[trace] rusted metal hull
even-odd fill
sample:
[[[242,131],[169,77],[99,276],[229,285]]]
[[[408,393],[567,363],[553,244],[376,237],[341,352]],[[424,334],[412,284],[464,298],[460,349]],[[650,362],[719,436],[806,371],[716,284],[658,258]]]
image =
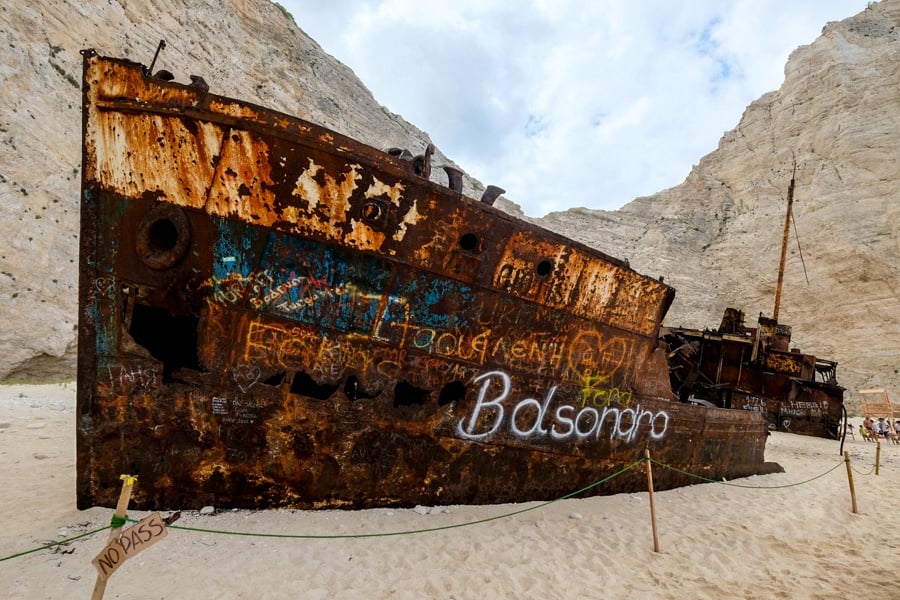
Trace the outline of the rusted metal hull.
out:
[[[757,328],[745,328],[742,311],[727,308],[719,330],[668,329],[663,331],[663,338],[669,349],[672,386],[682,401],[702,400],[719,407],[759,412],[765,416],[770,429],[837,440],[843,416],[843,388],[836,381],[837,363],[820,359],[790,348],[791,328],[761,316]]]
[[[428,180],[427,169],[301,120],[194,88],[149,77],[141,65],[85,52],[78,398],[78,506],[114,505],[120,472],[142,477],[133,499],[140,508],[241,507],[359,507],[518,501],[553,498],[587,486],[640,457],[647,446],[658,460],[711,477],[735,478],[778,468],[764,462],[765,422],[759,414],[697,407],[674,400],[657,331],[675,291],[630,269],[626,264],[510,216]],[[601,494],[643,489],[642,477],[631,473],[589,492]],[[671,470],[656,474],[660,489],[695,482]]]

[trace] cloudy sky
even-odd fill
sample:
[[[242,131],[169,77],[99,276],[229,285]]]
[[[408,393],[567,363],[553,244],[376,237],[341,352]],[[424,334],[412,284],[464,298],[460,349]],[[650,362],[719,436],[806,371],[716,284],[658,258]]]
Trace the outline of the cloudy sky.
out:
[[[578,206],[612,210],[640,197],[681,183],[699,159],[715,149],[722,134],[737,125],[745,107],[761,95],[780,88],[789,52],[818,38],[825,23],[850,17],[864,9],[868,0],[444,0],[278,0],[293,16],[297,24],[329,53],[353,69],[379,102],[427,133],[444,153],[481,182],[498,186],[531,217]]]

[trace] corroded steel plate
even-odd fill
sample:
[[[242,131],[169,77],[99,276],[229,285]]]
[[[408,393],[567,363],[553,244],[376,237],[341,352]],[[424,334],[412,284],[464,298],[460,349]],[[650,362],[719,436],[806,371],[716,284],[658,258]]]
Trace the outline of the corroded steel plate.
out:
[[[657,332],[675,291],[621,262],[429,181],[412,163],[300,120],[191,87],[152,78],[141,65],[85,52],[79,365],[78,506],[114,503],[119,472],[142,476],[133,500],[141,508],[216,506],[352,507],[518,501],[556,497],[590,484],[640,457],[647,446],[658,459],[711,477],[739,477],[773,468],[764,464],[765,424],[760,416],[745,412],[704,409],[674,401]],[[607,493],[644,488],[640,477],[630,475],[590,493]],[[657,475],[662,488],[692,482],[669,470]]]

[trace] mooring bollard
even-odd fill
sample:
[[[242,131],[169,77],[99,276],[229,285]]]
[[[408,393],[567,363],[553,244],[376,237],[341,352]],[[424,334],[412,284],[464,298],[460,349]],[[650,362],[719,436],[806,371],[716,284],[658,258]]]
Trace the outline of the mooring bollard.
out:
[[[849,484],[852,503],[852,511],[855,515],[857,512],[857,504],[850,460],[848,451],[844,452],[845,459],[845,463],[847,471]]]

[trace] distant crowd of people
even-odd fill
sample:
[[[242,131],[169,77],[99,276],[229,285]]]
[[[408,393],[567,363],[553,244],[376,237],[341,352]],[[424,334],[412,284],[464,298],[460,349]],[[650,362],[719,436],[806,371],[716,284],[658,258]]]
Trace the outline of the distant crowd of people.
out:
[[[859,431],[862,438],[867,441],[876,441],[880,439],[890,440],[896,443],[900,444],[900,420],[896,420],[893,424],[887,419],[880,416],[876,422],[870,417],[866,417],[860,427]]]

